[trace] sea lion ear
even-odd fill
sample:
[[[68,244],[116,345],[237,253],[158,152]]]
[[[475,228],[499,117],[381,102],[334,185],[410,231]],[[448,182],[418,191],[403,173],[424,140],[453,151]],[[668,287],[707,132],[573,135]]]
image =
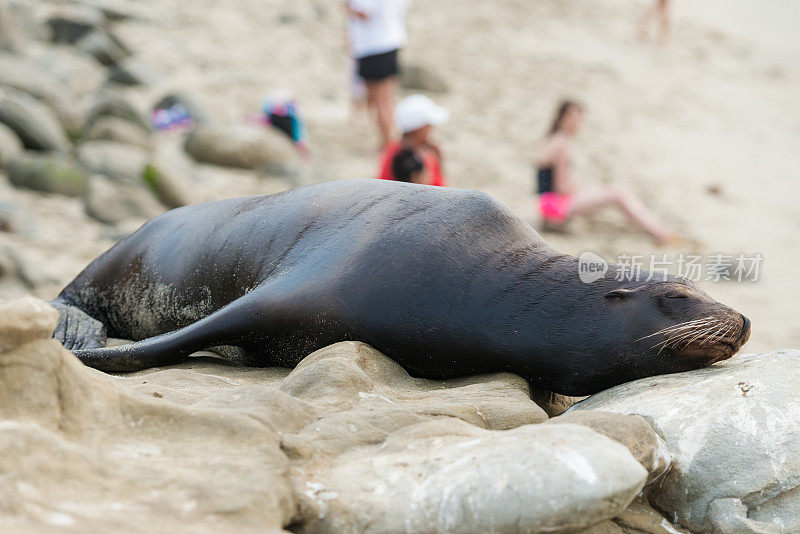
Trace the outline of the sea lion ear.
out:
[[[634,294],[635,290],[623,288],[619,288],[611,291],[606,294],[604,298],[626,298]]]

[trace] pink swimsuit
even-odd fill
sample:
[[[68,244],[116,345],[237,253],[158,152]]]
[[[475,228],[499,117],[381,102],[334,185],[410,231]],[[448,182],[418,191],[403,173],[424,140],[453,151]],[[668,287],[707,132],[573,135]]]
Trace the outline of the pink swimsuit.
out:
[[[549,222],[561,223],[568,217],[572,207],[573,201],[572,196],[567,194],[561,194],[553,192],[546,192],[539,195],[539,207],[542,217]]]

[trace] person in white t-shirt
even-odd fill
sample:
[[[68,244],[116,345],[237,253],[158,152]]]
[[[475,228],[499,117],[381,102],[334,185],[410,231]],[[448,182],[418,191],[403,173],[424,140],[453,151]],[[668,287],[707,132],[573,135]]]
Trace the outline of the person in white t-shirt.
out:
[[[394,103],[399,71],[398,52],[406,42],[405,15],[411,0],[346,0],[345,5],[348,15],[348,32],[351,51],[357,63],[359,75],[365,80],[370,107],[375,110],[383,147],[392,142],[394,131]]]

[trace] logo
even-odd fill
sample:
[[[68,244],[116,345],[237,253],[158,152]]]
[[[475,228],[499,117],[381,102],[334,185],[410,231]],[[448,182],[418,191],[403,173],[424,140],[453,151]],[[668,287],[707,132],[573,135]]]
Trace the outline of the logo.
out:
[[[579,278],[584,283],[590,284],[603,277],[608,270],[608,263],[598,255],[589,251],[584,251],[579,255],[578,262]]]

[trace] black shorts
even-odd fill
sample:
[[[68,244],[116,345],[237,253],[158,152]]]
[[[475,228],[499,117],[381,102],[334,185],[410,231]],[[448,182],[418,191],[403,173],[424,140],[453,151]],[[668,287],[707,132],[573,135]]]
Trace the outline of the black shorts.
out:
[[[396,49],[391,51],[375,55],[366,56],[358,59],[358,73],[361,78],[368,81],[379,81],[399,74],[398,50]]]

